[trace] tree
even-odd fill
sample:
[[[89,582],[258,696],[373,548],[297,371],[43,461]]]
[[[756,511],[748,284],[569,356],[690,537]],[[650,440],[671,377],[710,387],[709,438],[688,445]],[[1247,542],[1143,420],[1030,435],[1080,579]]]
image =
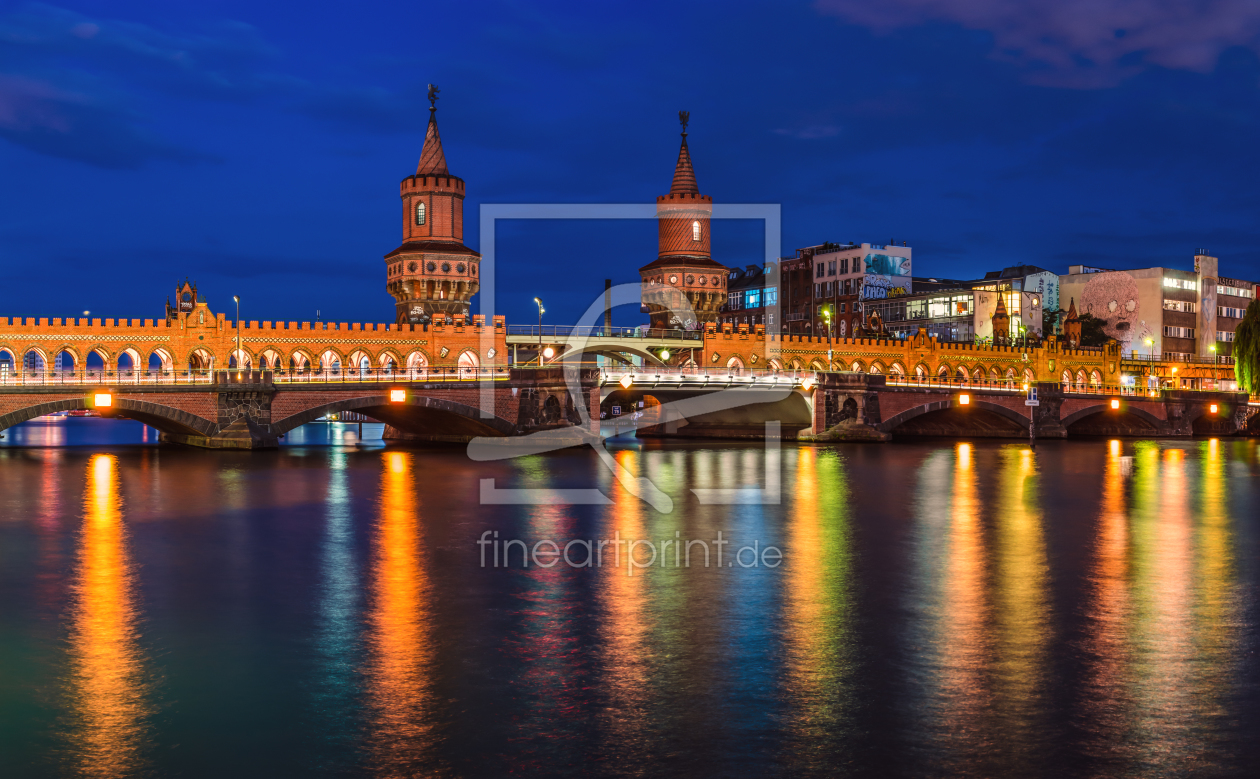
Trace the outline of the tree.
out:
[[[1100,347],[1105,345],[1112,338],[1104,332],[1105,321],[1087,313],[1079,316],[1081,327],[1081,346]]]
[[[1042,331],[1045,336],[1055,335],[1059,332],[1058,327],[1062,316],[1068,313],[1061,309],[1055,310],[1051,310],[1045,309],[1042,314]]]
[[[1235,362],[1235,373],[1240,389],[1251,394],[1260,394],[1260,300],[1252,302],[1247,309],[1244,317],[1236,329],[1232,352]]]

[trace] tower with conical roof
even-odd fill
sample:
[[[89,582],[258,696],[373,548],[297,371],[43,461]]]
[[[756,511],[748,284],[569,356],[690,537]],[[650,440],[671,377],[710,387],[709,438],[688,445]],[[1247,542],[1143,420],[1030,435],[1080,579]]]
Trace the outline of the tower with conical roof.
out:
[[[1074,297],[1073,297],[1066,317],[1063,322],[1063,330],[1064,336],[1071,347],[1075,347],[1079,346],[1081,341],[1082,325],[1075,304]]]
[[[718,311],[726,299],[727,268],[711,259],[710,226],[713,199],[699,192],[687,141],[688,111],[679,113],[683,129],[680,150],[669,195],[657,197],[658,237],[658,258],[641,269],[642,301],[650,315],[652,329],[698,329],[708,322],[716,322]]]
[[[400,185],[403,242],[398,248],[386,255],[387,289],[396,302],[396,323],[427,323],[435,313],[468,315],[471,297],[479,290],[479,253],[463,244],[463,203],[465,195],[465,182],[448,171],[436,120],[437,86],[429,85],[430,117],[416,173],[403,179]]]
[[[997,293],[998,298],[996,307],[991,319],[992,324],[993,338],[995,342],[1008,341],[1010,336],[1010,318],[1006,307],[1003,293]]]

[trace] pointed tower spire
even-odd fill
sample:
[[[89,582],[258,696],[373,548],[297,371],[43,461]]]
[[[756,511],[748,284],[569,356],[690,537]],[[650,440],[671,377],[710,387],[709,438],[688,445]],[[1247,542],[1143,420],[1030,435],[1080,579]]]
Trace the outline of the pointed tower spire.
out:
[[[671,187],[670,194],[699,194],[698,186],[688,149],[686,128],[689,121],[689,111],[679,111],[679,117],[683,130],[681,134],[682,138],[680,151]]]
[[[1075,304],[1074,297],[1071,299],[1070,306],[1065,322],[1073,321],[1077,321],[1079,317]]]
[[[428,87],[428,95],[431,105],[430,110],[431,114],[421,155],[417,169],[416,175],[449,175],[436,122],[436,102],[440,89],[431,83]]]

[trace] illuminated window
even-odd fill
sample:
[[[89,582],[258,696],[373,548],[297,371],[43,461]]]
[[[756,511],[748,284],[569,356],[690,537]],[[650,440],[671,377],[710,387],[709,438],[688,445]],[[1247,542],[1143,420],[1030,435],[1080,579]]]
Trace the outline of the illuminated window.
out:
[[[418,202],[416,207],[415,222],[416,225],[424,225],[426,222],[426,207],[424,202]]]
[[[701,227],[699,221],[693,221],[693,241],[701,241]]]

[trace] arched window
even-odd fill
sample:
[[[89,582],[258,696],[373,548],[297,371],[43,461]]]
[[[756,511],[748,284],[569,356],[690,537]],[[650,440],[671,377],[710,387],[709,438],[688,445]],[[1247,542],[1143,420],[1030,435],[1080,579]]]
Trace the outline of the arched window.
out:
[[[422,201],[417,203],[416,207],[415,220],[415,225],[424,225],[426,222],[426,208],[425,203]]]
[[[693,221],[692,229],[693,227],[693,241],[701,241],[701,226],[699,221]]]

